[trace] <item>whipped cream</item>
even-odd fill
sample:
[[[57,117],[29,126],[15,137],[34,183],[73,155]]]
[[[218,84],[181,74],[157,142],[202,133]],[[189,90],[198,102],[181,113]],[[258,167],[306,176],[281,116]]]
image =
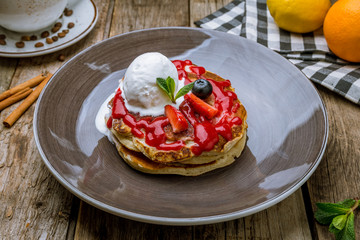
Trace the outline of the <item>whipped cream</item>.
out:
[[[113,141],[111,137],[111,131],[107,128],[106,123],[106,119],[108,119],[111,115],[111,111],[108,106],[109,101],[114,97],[115,93],[113,93],[103,102],[99,109],[95,119],[95,125],[98,131],[103,134],[107,136],[110,142],[114,142]]]
[[[139,113],[140,116],[147,116],[145,115],[158,116],[164,114],[164,106],[169,104],[178,108],[183,99],[183,97],[176,100],[176,104],[172,103],[169,97],[158,86],[156,82],[157,77],[166,79],[169,76],[175,80],[175,96],[178,89],[184,86],[185,79],[179,80],[177,70],[174,64],[166,57],[160,53],[156,52],[149,52],[141,55],[134,59],[132,63],[129,66],[124,77],[120,81],[119,86],[122,91],[122,96],[124,100],[126,108],[131,112],[135,113]]]

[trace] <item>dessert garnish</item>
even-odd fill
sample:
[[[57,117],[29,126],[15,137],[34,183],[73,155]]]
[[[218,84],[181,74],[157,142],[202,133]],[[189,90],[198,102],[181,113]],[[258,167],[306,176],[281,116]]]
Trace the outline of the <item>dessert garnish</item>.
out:
[[[213,90],[212,86],[210,82],[204,79],[199,79],[195,81],[194,84],[193,88],[191,89],[193,94],[202,99],[205,99],[210,96]]]
[[[218,112],[218,109],[215,108],[196,96],[192,93],[185,95],[185,100],[187,100],[191,105],[197,113],[208,118],[208,119],[212,119]]]
[[[165,108],[165,114],[168,118],[173,129],[174,133],[178,133],[183,131],[187,129],[188,127],[188,123],[184,115],[177,109],[173,106],[169,105],[166,105]]]
[[[157,77],[156,82],[161,89],[169,96],[170,100],[174,103],[176,103],[176,99],[177,99],[183,96],[190,91],[193,87],[194,83],[190,83],[181,88],[177,93],[175,97],[174,98],[175,88],[175,83],[174,79],[169,76],[169,77],[166,78],[166,80],[162,78],[158,78]]]

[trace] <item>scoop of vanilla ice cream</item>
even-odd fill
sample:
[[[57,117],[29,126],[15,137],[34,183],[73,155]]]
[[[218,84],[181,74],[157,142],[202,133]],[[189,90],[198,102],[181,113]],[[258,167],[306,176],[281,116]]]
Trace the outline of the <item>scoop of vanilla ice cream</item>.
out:
[[[156,82],[157,77],[166,79],[169,76],[174,79],[176,87],[175,88],[175,95],[179,87],[183,86],[183,81],[179,81],[176,67],[169,59],[160,53],[156,52],[148,52],[150,53],[145,53],[135,58],[128,68],[122,81],[120,81],[120,87],[122,90],[122,95],[125,101],[125,105],[129,111],[137,113],[141,115],[147,115],[158,116],[164,113],[164,106],[172,103],[169,97],[158,86]],[[181,102],[180,98],[177,102]]]

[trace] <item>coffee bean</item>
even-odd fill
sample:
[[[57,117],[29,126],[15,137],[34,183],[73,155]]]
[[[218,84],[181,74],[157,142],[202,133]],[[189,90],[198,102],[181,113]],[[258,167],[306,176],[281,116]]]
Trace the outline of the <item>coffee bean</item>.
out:
[[[44,38],[48,37],[50,34],[48,31],[45,31],[41,33],[41,37]]]
[[[58,60],[62,62],[65,60],[65,55],[61,54],[58,56]]]
[[[51,30],[52,33],[54,33],[58,31],[59,31],[60,27],[53,27]]]
[[[37,40],[37,36],[36,35],[32,35],[31,37],[30,35],[30,40],[35,41],[33,40]]]
[[[72,28],[76,25],[72,22],[71,22],[69,23],[68,23],[67,27],[71,29]]]
[[[52,38],[46,38],[46,43],[51,44],[54,42]]]
[[[64,29],[62,32],[66,34],[70,31],[68,29]]]
[[[30,36],[26,35],[21,37],[21,41],[30,41]]]
[[[58,37],[56,36],[52,36],[52,38],[50,38],[54,41],[57,41],[58,39]]]
[[[61,38],[65,37],[66,34],[63,32],[61,32],[57,34],[59,38]]]
[[[5,39],[0,39],[0,45],[6,45],[6,43]]]
[[[67,16],[71,16],[73,14],[73,10],[66,9],[68,10],[66,11],[64,11],[64,15]]]
[[[0,34],[0,39],[4,40],[5,38],[6,40],[6,35],[4,34]]]
[[[38,48],[38,47],[42,47],[45,45],[41,42],[37,42],[34,46]]]
[[[21,41],[22,42],[16,42],[15,44],[17,48],[23,48],[25,45],[25,43]]]
[[[60,22],[56,22],[58,23],[55,23],[54,27],[58,27],[61,28],[62,27],[62,23]]]

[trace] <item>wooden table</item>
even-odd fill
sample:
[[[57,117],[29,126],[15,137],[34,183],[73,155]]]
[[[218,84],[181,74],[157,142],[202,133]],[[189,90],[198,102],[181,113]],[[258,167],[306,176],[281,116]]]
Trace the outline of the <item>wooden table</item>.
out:
[[[10,130],[0,125],[0,239],[313,239],[334,239],[325,226],[319,225],[314,219],[315,202],[335,202],[350,198],[359,197],[360,187],[360,106],[354,104],[320,86],[316,86],[324,100],[328,113],[330,130],[327,149],[320,165],[304,186],[282,202],[268,209],[244,218],[216,224],[180,227],[155,225],[137,222],[118,217],[99,210],[81,201],[59,184],[43,164],[34,141],[32,122],[34,106],[32,106]],[[106,38],[129,31],[153,27],[168,26],[194,26],[193,22],[227,4],[229,0],[95,0],[99,13],[99,19],[94,30],[84,39],[71,47],[49,55],[31,58],[17,59],[0,58],[0,92],[25,81],[45,70],[54,72],[64,63],[57,60],[58,54],[64,54],[67,59],[89,46]],[[15,105],[1,112],[1,122],[18,105]],[[355,224],[357,235],[360,236],[360,218],[356,218]]]

